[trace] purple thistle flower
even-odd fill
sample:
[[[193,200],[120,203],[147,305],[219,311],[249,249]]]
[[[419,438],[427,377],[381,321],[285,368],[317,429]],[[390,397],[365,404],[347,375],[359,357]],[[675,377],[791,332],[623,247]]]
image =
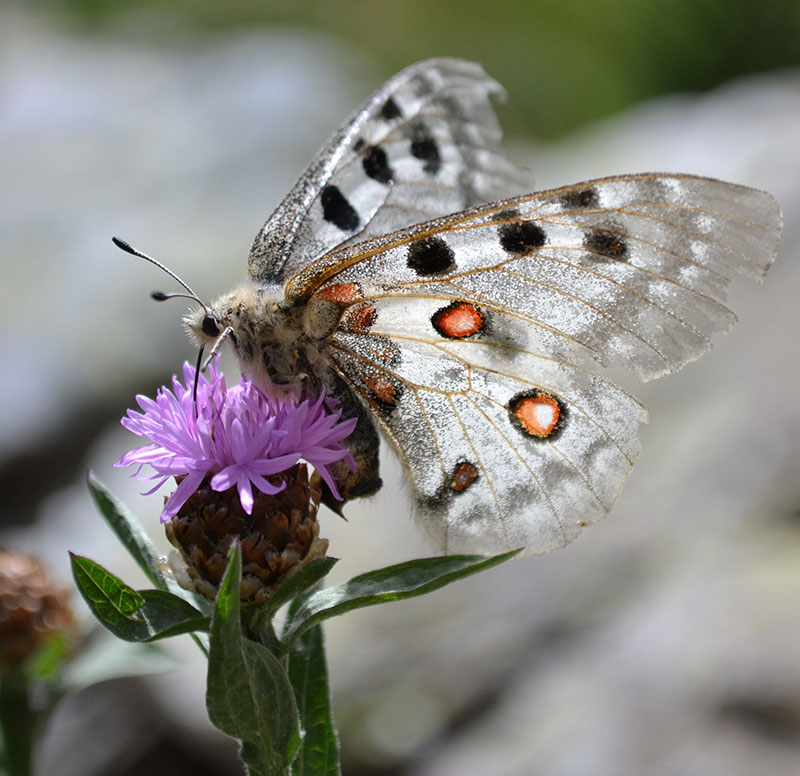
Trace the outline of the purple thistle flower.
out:
[[[160,388],[154,400],[141,395],[135,397],[143,413],[130,410],[121,422],[126,429],[150,440],[151,444],[128,452],[116,463],[117,467],[136,466],[136,479],[157,482],[145,495],[155,492],[171,477],[183,477],[160,514],[163,523],[173,517],[209,474],[212,489],[220,492],[236,486],[244,512],[251,515],[254,501],[253,487],[270,496],[284,489],[286,484],[274,485],[266,478],[289,469],[302,460],[312,465],[336,497],[340,498],[328,465],[343,458],[353,470],[354,463],[349,451],[339,443],[355,429],[356,418],[340,422],[341,412],[331,412],[336,403],[322,395],[314,401],[288,398],[270,399],[247,379],[228,389],[216,359],[209,367],[209,376],[199,375],[196,402],[193,397],[194,367],[185,362],[183,370],[183,385],[174,375],[171,390],[166,386]],[[150,476],[140,475],[146,463],[156,472]]]

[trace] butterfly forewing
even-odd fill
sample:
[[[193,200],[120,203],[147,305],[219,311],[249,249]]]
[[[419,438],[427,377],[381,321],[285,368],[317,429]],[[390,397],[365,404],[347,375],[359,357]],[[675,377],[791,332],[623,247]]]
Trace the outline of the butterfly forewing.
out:
[[[283,282],[309,262],[341,244],[382,234],[521,190],[528,178],[506,160],[500,146],[501,131],[490,102],[490,95],[502,95],[504,90],[475,63],[439,58],[405,69],[366,101],[320,151],[314,161],[259,233],[250,252],[249,271],[252,278],[265,284]]]
[[[780,212],[773,197],[763,192],[715,180],[676,175],[637,175],[604,179],[508,200],[418,225],[376,241],[335,252],[308,267],[291,281],[286,293],[308,294],[317,282],[359,283],[364,297],[380,297],[388,293],[464,300],[516,315],[520,321],[552,329],[585,345],[602,364],[620,363],[647,379],[672,371],[708,350],[712,333],[729,329],[736,317],[723,305],[731,277],[738,275],[761,278],[775,255],[780,227]]]

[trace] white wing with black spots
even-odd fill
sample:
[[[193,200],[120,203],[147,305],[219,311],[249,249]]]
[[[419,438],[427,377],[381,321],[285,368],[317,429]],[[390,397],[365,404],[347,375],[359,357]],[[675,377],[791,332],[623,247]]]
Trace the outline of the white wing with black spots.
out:
[[[503,201],[412,227],[375,241],[334,252],[300,272],[287,286],[287,297],[306,294],[320,282],[358,282],[366,299],[390,294],[462,300],[516,316],[519,321],[555,331],[586,346],[601,364],[621,363],[646,380],[677,369],[709,349],[712,334],[729,329],[736,317],[724,304],[730,281],[735,275],[761,279],[775,256],[781,225],[780,211],[774,199],[764,192],[711,179],[665,174],[609,178]]]
[[[502,134],[489,98],[504,92],[477,64],[454,59],[433,59],[405,69],[369,98],[320,151],[307,170],[257,235],[250,253],[249,274],[262,284],[282,283],[311,260],[348,241],[361,240],[522,190],[528,178],[507,161],[499,144]]]
[[[735,317],[723,304],[730,279],[736,274],[760,280],[775,255],[781,217],[775,201],[763,192],[707,179],[673,175],[647,175],[612,178],[508,200],[429,222],[338,252],[311,265],[288,285],[289,299],[320,284],[319,296],[350,294],[331,339],[331,358],[354,391],[369,406],[398,451],[412,479],[423,524],[446,551],[483,552],[522,546],[534,554],[571,542],[583,526],[599,520],[609,511],[639,452],[638,425],[647,419],[643,406],[596,371],[600,364],[621,363],[646,379],[680,367],[709,348],[712,334],[730,327]]]

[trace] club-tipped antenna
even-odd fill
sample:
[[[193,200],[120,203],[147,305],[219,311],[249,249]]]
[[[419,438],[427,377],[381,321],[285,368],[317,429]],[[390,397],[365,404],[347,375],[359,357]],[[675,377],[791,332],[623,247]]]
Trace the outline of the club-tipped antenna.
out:
[[[167,293],[157,290],[155,290],[150,293],[151,298],[159,302],[174,298],[183,298],[191,300],[200,304],[204,309],[208,309],[206,305],[197,297],[188,293],[174,292]]]
[[[184,294],[176,293],[168,294],[158,291],[153,292],[151,296],[158,301],[163,301],[170,298],[177,297],[184,297],[196,302],[206,310],[209,308],[178,275],[163,264],[163,263],[131,246],[128,242],[116,237],[112,237],[112,242],[120,249],[130,254],[143,259],[151,263],[166,273],[179,283],[188,293]]]

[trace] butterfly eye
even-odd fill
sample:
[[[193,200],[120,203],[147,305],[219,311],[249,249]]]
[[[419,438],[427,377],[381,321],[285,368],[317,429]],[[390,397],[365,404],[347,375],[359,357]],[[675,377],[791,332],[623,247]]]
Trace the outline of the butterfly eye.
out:
[[[201,328],[202,328],[203,333],[211,337],[219,337],[220,331],[216,319],[210,314],[206,314],[203,319]]]

